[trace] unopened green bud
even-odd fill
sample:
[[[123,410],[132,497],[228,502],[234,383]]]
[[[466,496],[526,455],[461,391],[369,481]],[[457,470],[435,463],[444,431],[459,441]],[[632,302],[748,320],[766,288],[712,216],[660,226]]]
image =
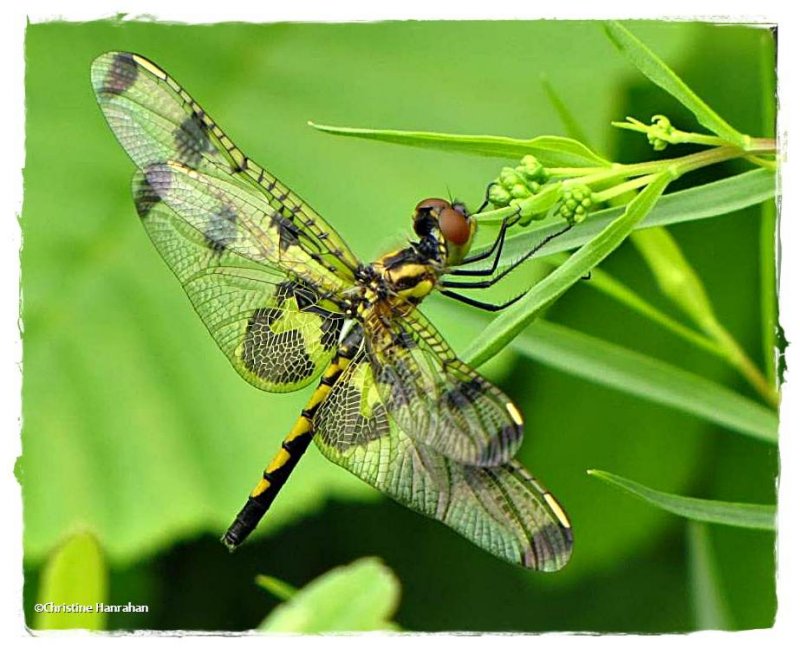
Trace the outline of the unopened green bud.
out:
[[[546,174],[544,166],[532,155],[528,154],[523,157],[520,165],[515,169],[519,172],[529,181],[542,181],[546,179]]]
[[[494,184],[489,188],[488,199],[493,205],[502,207],[508,205],[512,197],[508,190],[498,184]]]
[[[532,193],[527,186],[521,183],[517,183],[510,189],[510,193],[513,198],[517,198],[519,199],[526,198],[532,195]]]
[[[660,151],[665,149],[669,143],[671,137],[674,132],[674,128],[671,124],[670,120],[664,115],[654,115],[651,119],[652,126],[647,133],[647,139],[655,151]]]
[[[525,183],[525,179],[514,169],[510,167],[504,167],[500,172],[498,180],[502,186],[509,190],[515,185]]]

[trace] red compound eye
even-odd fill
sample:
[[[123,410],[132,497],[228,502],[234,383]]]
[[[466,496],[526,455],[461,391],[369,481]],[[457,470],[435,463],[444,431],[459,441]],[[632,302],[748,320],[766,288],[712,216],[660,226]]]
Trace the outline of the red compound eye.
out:
[[[449,206],[441,210],[439,217],[439,227],[445,239],[450,243],[457,245],[462,245],[467,243],[471,234],[471,228],[464,214],[460,211]]]

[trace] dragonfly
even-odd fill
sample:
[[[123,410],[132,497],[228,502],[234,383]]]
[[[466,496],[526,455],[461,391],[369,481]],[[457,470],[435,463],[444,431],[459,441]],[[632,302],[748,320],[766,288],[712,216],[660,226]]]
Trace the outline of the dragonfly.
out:
[[[417,306],[434,291],[482,309],[497,311],[508,305],[482,302],[458,291],[491,285],[512,267],[496,273],[508,221],[490,249],[468,256],[478,223],[462,203],[436,198],[423,199],[414,209],[412,224],[416,239],[368,264],[360,261],[332,226],[281,181],[242,152],[207,113],[170,75],[142,55],[126,52],[106,52],[93,61],[90,75],[98,103],[113,133],[136,166],[132,182],[133,205],[153,244],[181,283],[193,307],[235,370],[254,387],[276,394],[298,390],[316,381],[318,385],[221,541],[231,550],[241,545],[262,518],[313,439],[324,456],[403,505],[441,522],[497,557],[533,570],[557,571],[570,560],[573,538],[570,521],[555,497],[514,458],[523,437],[523,416],[506,394],[461,360]],[[495,256],[491,268],[470,269],[468,265]],[[447,279],[449,274],[467,276],[468,280]]]

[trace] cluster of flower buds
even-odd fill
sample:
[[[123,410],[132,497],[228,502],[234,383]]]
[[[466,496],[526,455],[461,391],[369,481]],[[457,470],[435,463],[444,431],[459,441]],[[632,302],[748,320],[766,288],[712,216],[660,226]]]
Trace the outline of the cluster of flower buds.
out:
[[[655,151],[659,151],[664,150],[671,141],[671,138],[675,130],[670,121],[665,115],[654,115],[651,119],[652,126],[647,131],[646,136],[649,143]]]
[[[519,224],[526,225],[533,220],[541,220],[549,215],[557,214],[571,224],[581,223],[586,217],[593,204],[592,192],[588,186],[578,185],[564,188],[561,182],[548,182],[550,178],[548,170],[532,155],[526,155],[516,167],[505,167],[489,188],[488,199],[496,208],[517,205],[521,208]]]
[[[547,169],[532,155],[526,155],[522,159],[520,164],[515,167],[506,167],[502,169],[499,176],[489,189],[488,199],[496,207],[505,207],[537,194],[548,178]]]
[[[571,187],[563,192],[561,200],[558,206],[557,213],[571,225],[578,224],[584,221],[593,203],[592,194],[591,190],[586,185],[577,185]]]

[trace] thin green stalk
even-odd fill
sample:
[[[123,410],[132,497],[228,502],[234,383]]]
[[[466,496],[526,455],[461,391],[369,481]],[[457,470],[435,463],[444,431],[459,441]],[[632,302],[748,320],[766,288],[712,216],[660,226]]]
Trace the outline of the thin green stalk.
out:
[[[604,183],[634,176],[650,175],[668,171],[678,176],[704,167],[735,158],[745,157],[747,153],[741,148],[732,146],[725,146],[706,150],[680,157],[661,160],[630,164],[616,164],[608,168],[604,168],[592,174],[587,174],[573,181],[567,180],[563,182],[565,186],[578,184],[589,185],[597,183]]]
[[[770,383],[756,365],[747,355],[730,333],[716,320],[709,322],[705,329],[710,336],[717,341],[725,352],[725,357],[733,366],[737,368],[754,389],[773,407],[778,408],[780,397],[775,385]]]
[[[776,161],[772,160],[768,160],[758,156],[753,155],[749,155],[744,158],[753,164],[772,171],[776,171],[778,169],[778,165]]]
[[[691,344],[716,356],[725,359],[725,352],[718,343],[686,326],[662,311],[647,301],[624,284],[600,268],[594,268],[592,272],[590,281],[585,284],[588,288],[595,289],[607,295],[618,302],[668,330]],[[553,266],[559,266],[569,257],[565,253],[560,253],[539,260]]]
[[[658,174],[654,173],[645,176],[641,176],[615,186],[603,191],[592,194],[592,197],[595,203],[605,202],[639,188],[648,184],[656,178]]]
[[[718,147],[730,145],[730,143],[722,138],[715,136],[683,131],[671,127],[667,133],[655,124],[648,125],[631,117],[627,117],[628,122],[611,122],[612,126],[622,129],[655,136],[669,144],[697,144],[705,146]],[[652,119],[656,122],[656,116]]]

